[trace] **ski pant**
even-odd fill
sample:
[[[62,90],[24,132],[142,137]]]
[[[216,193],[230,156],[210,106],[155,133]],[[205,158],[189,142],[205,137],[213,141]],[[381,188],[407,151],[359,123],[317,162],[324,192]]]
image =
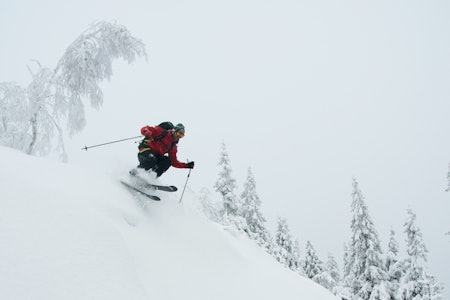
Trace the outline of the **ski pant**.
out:
[[[141,153],[138,153],[138,158],[140,165],[137,167],[143,168],[147,171],[151,169],[153,171],[157,174],[157,177],[160,177],[163,173],[169,169],[172,163],[170,157],[166,156],[156,155],[154,154],[150,151],[145,151]]]

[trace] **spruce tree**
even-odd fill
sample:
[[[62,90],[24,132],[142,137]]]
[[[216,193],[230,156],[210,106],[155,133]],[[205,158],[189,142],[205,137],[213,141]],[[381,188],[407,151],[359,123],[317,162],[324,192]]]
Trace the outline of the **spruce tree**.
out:
[[[357,180],[353,180],[352,203],[351,239],[349,246],[348,269],[348,277],[345,282],[351,290],[353,295],[363,300],[376,299],[384,299],[387,295],[387,290],[386,283],[387,275],[384,269],[382,258],[382,253],[377,232],[370,216],[362,194],[359,188]],[[373,291],[375,293],[372,297]]]
[[[340,284],[341,278],[339,268],[337,263],[333,255],[329,254],[328,257],[327,261],[325,265],[325,269],[329,274],[334,281],[335,282],[335,286],[337,286]]]
[[[407,237],[406,241],[407,243],[407,252],[410,261],[416,264],[420,263],[420,261],[427,262],[427,255],[428,251],[423,240],[423,236],[421,230],[416,224],[416,216],[411,209],[407,209],[407,219],[404,225],[404,231]]]
[[[344,243],[344,247],[343,264],[343,286],[346,287],[350,287],[353,280],[351,270],[352,264],[351,262],[349,245],[346,243]]]
[[[391,229],[390,233],[390,237],[388,245],[388,250],[386,256],[385,266],[388,276],[389,288],[389,292],[392,299],[395,299],[399,286],[399,284],[403,274],[403,265],[401,261],[398,256],[399,251],[399,247],[398,243],[395,238],[395,231]]]
[[[277,223],[277,229],[275,235],[273,255],[276,259],[279,262],[294,271],[297,271],[299,267],[299,259],[298,250],[295,243],[292,238],[289,228],[287,224],[287,219],[279,217]]]
[[[425,267],[425,263],[427,260],[427,253],[428,251],[423,240],[421,229],[416,224],[416,216],[411,209],[407,209],[407,219],[404,225],[404,231],[407,237],[406,241],[408,258],[405,261],[405,274],[398,291],[397,298],[403,300],[410,300],[408,299],[420,300],[443,299],[442,294],[442,286],[435,278],[427,273]]]
[[[256,192],[256,184],[251,168],[248,168],[247,180],[244,184],[244,190],[241,195],[242,203],[242,216],[246,222],[246,227],[245,231],[251,239],[257,240],[258,244],[262,246],[266,246],[269,241],[269,235],[267,230],[265,226],[266,221],[262,214],[260,209],[261,203],[258,196]]]
[[[351,265],[350,252],[350,248],[348,244],[344,243],[343,252],[344,250],[343,259],[343,268],[342,285],[337,293],[342,299],[351,299],[353,295],[352,292],[351,285],[354,279],[351,271],[352,263]]]
[[[321,261],[319,259],[314,248],[309,240],[308,240],[306,244],[306,250],[305,255],[302,262],[302,266],[304,273],[307,277],[311,279],[323,271],[323,265]]]
[[[305,275],[309,278],[333,292],[333,288],[336,286],[336,282],[325,267],[323,262],[319,259],[313,246],[311,242],[307,240],[306,248],[306,252],[304,257],[302,261],[302,268]]]
[[[232,175],[232,169],[230,165],[230,161],[228,153],[224,141],[222,144],[218,166],[220,167],[219,175],[214,187],[221,195],[223,200],[223,214],[225,219],[228,219],[229,217],[238,216],[239,214],[238,200],[235,193],[236,186],[236,182]]]

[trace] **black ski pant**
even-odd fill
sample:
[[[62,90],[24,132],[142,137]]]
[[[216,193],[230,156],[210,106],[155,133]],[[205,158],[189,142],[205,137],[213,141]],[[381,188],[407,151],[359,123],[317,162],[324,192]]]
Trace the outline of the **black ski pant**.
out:
[[[140,165],[137,167],[142,168],[143,168],[147,171],[151,169],[152,170],[157,174],[157,177],[160,177],[163,173],[169,169],[172,163],[170,157],[166,156],[156,155],[151,152],[151,151],[145,151],[141,153],[138,153],[138,158]]]

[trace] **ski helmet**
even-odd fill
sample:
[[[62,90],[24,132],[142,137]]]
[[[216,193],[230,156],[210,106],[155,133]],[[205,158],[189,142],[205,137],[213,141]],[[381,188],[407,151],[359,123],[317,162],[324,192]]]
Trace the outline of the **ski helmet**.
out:
[[[185,128],[183,124],[179,123],[177,124],[176,124],[174,128],[175,132],[179,132],[183,134],[184,136],[185,132]]]

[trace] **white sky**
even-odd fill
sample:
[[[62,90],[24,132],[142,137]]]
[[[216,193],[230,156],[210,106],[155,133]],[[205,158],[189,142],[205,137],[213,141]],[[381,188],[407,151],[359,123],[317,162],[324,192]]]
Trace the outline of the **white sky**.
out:
[[[89,112],[88,125],[83,133],[75,137],[69,148],[71,162],[100,167],[112,172],[122,172],[136,164],[136,145],[130,142],[81,153],[79,147],[137,135],[141,126],[167,120],[185,123],[187,137],[180,143],[179,158],[197,162],[188,185],[195,191],[205,186],[211,188],[217,176],[217,165],[221,141],[226,143],[235,175],[241,191],[248,167],[252,167],[265,214],[273,227],[278,214],[285,216],[303,251],[307,240],[311,240],[323,260],[330,251],[341,262],[343,243],[350,239],[350,199],[352,177],[358,180],[385,249],[390,227],[394,229],[404,252],[403,225],[408,207],[413,209],[429,250],[429,270],[445,283],[450,296],[450,237],[443,234],[449,230],[450,195],[445,192],[450,150],[448,115],[450,111],[450,1],[331,1],[250,1],[131,1],[127,4],[107,1],[23,1],[1,0],[0,5],[0,81],[15,81],[26,86],[30,79],[26,66],[34,58],[44,66],[54,68],[68,45],[94,21],[118,21],[146,44],[150,60],[141,59],[131,66],[117,62],[111,82],[103,84],[105,103],[99,112]],[[164,177],[171,183],[182,186],[186,177],[186,170],[172,170]]]

